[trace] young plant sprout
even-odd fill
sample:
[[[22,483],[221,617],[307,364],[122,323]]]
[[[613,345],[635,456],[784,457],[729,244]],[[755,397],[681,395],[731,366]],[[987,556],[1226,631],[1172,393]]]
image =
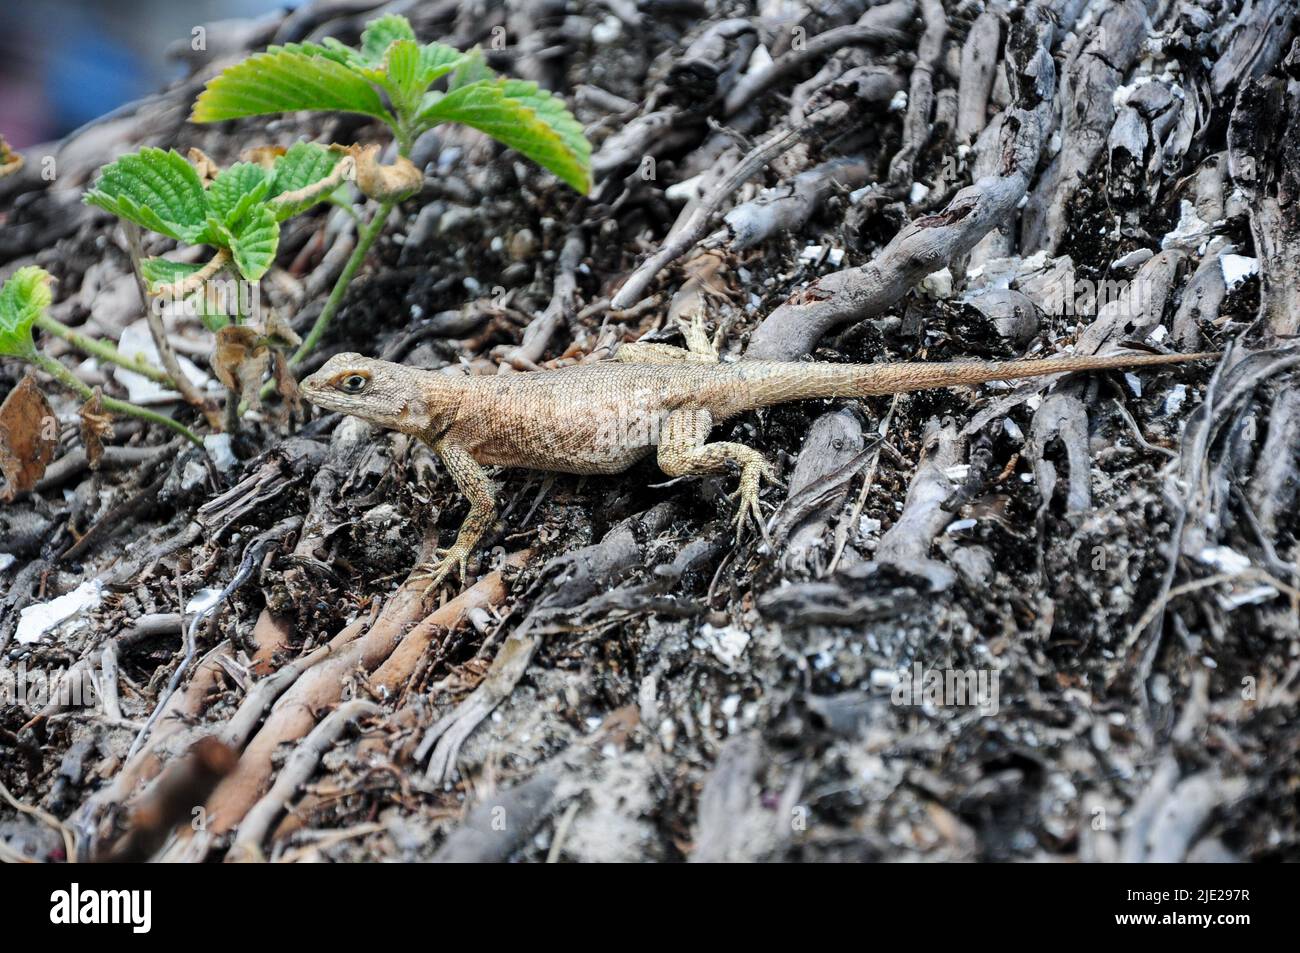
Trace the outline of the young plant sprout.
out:
[[[28,266],[18,269],[0,288],[0,357],[13,357],[40,368],[61,384],[88,401],[96,397],[95,390],[75,376],[60,363],[37,348],[32,333],[33,326],[41,324],[52,299],[50,290],[51,276],[39,267]],[[103,410],[132,416],[166,426],[201,446],[203,441],[184,425],[166,416],[128,402],[100,395],[99,402]]]
[[[197,300],[204,323],[218,335],[217,355],[232,353],[227,338],[240,337],[242,354],[251,345],[246,329],[227,327],[241,322],[243,305],[252,295],[224,295],[220,307],[211,307],[209,294],[219,275],[231,273],[254,287],[270,267],[278,249],[280,223],[328,198],[351,175],[356,163],[350,156],[315,144],[297,143],[279,156],[262,149],[256,152],[259,161],[242,161],[220,171],[202,153],[192,153],[194,163],[174,152],[148,147],[105,166],[83,201],[102,208],[131,223],[188,244],[212,246],[217,252],[204,264],[180,263],[156,256],[139,262],[141,277],[152,300]],[[256,398],[259,381],[214,359],[214,369],[230,389],[226,427],[234,429],[240,398]],[[70,329],[50,328],[52,332],[67,337]],[[265,342],[257,342],[261,354],[266,354]],[[98,355],[115,361],[110,353]]]
[[[304,110],[353,112],[377,118],[392,130],[398,158],[392,166],[377,165],[378,145],[355,149],[357,183],[362,192],[380,204],[364,228],[319,317],[290,361],[296,366],[319,343],[367,253],[397,202],[419,189],[423,175],[409,160],[410,149],[419,135],[445,122],[457,122],[479,129],[555,174],[578,192],[588,194],[591,185],[590,148],[580,125],[561,100],[532,83],[498,76],[487,66],[478,48],[464,53],[440,43],[419,44],[407,18],[390,14],[367,24],[357,50],[328,37],[321,44],[301,43],[274,46],[231,67],[212,79],[198,98],[190,118],[196,122],[214,122],[251,116]],[[445,79],[445,91],[430,88]]]

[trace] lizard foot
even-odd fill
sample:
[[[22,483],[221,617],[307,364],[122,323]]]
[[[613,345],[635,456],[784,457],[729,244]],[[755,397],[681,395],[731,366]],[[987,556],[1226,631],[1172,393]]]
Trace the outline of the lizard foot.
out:
[[[678,322],[683,334],[692,360],[711,363],[717,363],[719,359],[716,343],[709,337],[701,308],[696,310],[688,317],[684,315],[678,317]]]
[[[736,538],[738,545],[743,537],[746,524],[751,520],[759,533],[770,546],[772,543],[767,531],[760,505],[759,493],[762,479],[775,483],[779,482],[774,467],[760,458],[743,466],[738,488],[728,499],[739,499],[738,510],[733,523],[736,529]]]
[[[434,591],[454,570],[458,571],[462,585],[467,578],[468,550],[459,550],[454,545],[451,549],[434,551],[435,559],[423,562],[416,566],[410,576],[411,580],[430,579],[428,590]]]

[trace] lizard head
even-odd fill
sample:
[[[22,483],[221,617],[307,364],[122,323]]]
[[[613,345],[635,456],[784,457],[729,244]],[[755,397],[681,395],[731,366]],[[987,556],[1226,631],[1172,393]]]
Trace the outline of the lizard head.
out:
[[[334,355],[319,370],[300,382],[300,391],[307,400],[324,409],[356,416],[372,424],[417,435],[428,430],[431,423],[422,385],[423,372],[402,365],[370,358],[351,352]]]

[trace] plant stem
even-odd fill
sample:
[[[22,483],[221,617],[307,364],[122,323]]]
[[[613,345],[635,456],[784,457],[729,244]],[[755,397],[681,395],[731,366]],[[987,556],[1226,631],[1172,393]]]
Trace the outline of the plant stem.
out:
[[[129,357],[123,354],[110,343],[89,337],[71,328],[43,312],[36,319],[36,325],[47,332],[66,341],[77,349],[102,361],[107,361],[175,390],[175,384],[170,376],[140,356]]]
[[[203,446],[203,441],[184,425],[164,415],[128,402],[101,395],[101,403],[104,408],[112,412],[134,416],[147,421],[164,425],[199,446]],[[94,396],[93,389],[74,375],[58,361],[38,351],[33,354],[32,359],[35,364],[63,385],[87,400]]]
[[[349,284],[359,269],[366,254],[382,230],[392,210],[397,204],[397,199],[387,199],[381,202],[369,224],[359,234],[357,244],[339,276],[320,314],[300,346],[290,358],[290,367],[296,367],[317,346],[327,330],[332,319],[341,304]]]

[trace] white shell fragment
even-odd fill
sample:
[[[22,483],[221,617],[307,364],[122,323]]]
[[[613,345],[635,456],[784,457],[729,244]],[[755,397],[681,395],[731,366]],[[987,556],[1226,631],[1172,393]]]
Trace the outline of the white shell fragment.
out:
[[[71,621],[75,622],[82,613],[97,606],[103,598],[103,582],[96,578],[83,583],[71,592],[43,603],[30,606],[21,611],[18,625],[15,632],[15,639],[20,644],[33,644],[46,635],[65,628],[65,624]],[[75,625],[66,626],[68,633],[76,629]]]
[[[1241,284],[1250,277],[1258,275],[1259,271],[1259,262],[1257,258],[1250,257],[1233,254],[1225,254],[1220,257],[1220,263],[1222,270],[1225,286],[1230,290]]]

